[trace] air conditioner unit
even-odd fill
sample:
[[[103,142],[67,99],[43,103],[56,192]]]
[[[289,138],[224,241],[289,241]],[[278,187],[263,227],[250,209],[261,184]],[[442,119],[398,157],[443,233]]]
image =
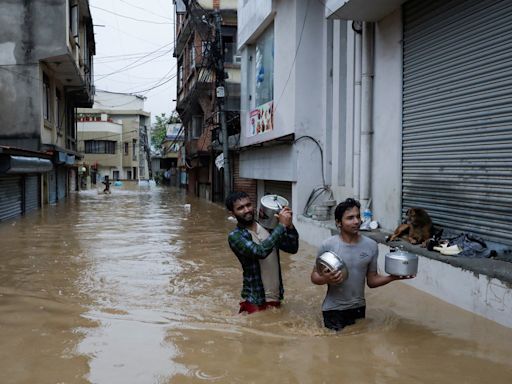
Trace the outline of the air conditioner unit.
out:
[[[241,63],[242,59],[242,57],[238,55],[235,55],[233,59],[234,63],[239,64]]]

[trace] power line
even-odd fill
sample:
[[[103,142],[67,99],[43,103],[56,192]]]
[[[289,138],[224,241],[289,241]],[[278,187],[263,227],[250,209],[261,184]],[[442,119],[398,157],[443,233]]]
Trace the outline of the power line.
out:
[[[118,73],[131,69],[135,68],[148,63],[173,51],[170,49],[161,54],[143,62],[138,65],[133,65],[139,62],[143,59],[150,56],[154,53],[158,51],[159,50],[156,50],[142,57],[123,67],[122,67],[115,71],[104,75],[94,75],[97,76],[102,76],[98,79],[95,81],[99,81],[105,78]],[[168,46],[173,43],[169,43],[164,46]]]
[[[309,11],[310,1],[312,0],[307,0],[307,4],[304,18],[301,30],[299,39],[292,64],[291,65],[289,73],[281,94],[277,100],[274,106],[274,113],[276,112],[278,104],[282,97],[285,91],[292,74],[298,54],[299,50],[302,40],[306,22]]]
[[[128,2],[124,0],[119,0],[122,2],[132,7],[139,9],[148,13],[165,19],[168,20],[172,21],[172,19],[152,12],[144,8],[140,7],[139,7]]]
[[[153,24],[165,24],[170,25],[175,23],[169,22],[160,22],[149,20],[139,19],[124,15],[115,12],[99,7],[90,5],[91,8],[99,9],[100,10],[117,16],[135,21],[148,23]]]

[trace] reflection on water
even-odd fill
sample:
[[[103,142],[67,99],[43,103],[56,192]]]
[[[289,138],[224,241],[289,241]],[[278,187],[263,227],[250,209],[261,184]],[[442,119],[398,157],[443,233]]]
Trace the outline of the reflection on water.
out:
[[[316,249],[302,243],[298,254],[282,256],[286,300],[285,307],[247,316],[237,315],[241,278],[238,262],[227,246],[227,233],[233,227],[223,207],[186,197],[181,190],[132,186],[128,184],[109,195],[88,191],[73,195],[68,201],[20,219],[0,224],[0,339],[0,383],[196,383],[207,382],[230,383],[456,383],[509,382],[512,375],[512,331],[451,306],[399,283],[368,291],[367,319],[337,334],[323,328],[320,310],[325,288],[312,285],[308,280]]]

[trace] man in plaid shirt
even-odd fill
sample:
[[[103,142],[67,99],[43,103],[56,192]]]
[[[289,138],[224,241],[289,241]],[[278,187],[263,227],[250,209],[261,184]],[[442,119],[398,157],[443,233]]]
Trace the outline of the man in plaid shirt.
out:
[[[292,210],[285,206],[278,214],[278,225],[270,231],[260,225],[255,219],[255,214],[253,206],[248,195],[243,192],[233,192],[226,198],[226,207],[234,216],[237,220],[237,227],[229,233],[228,240],[230,247],[242,265],[243,273],[243,285],[241,295],[244,301],[240,302],[240,313],[245,312],[251,313],[267,309],[269,307],[279,307],[284,293],[280,263],[279,250],[294,254],[298,251],[298,242],[299,236],[292,222]]]

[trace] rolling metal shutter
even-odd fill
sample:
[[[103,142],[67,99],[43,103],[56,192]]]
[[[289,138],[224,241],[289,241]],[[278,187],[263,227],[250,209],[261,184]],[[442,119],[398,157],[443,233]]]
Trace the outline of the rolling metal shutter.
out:
[[[275,181],[264,181],[264,194],[276,194],[281,196],[287,199],[289,203],[290,207],[292,207],[292,186],[291,182]]]
[[[40,198],[39,179],[39,175],[31,175],[25,177],[24,196],[24,213],[30,212],[36,210],[40,207]]]
[[[423,207],[431,214],[434,223],[450,230],[475,233],[488,240],[504,244],[512,244],[512,112],[512,1],[479,0],[431,1],[414,0],[406,3],[403,8],[404,25],[403,36],[403,210],[412,207]]]
[[[48,173],[48,183],[49,199],[49,203],[54,205],[57,201],[57,183],[56,170],[54,170]]]
[[[0,177],[0,221],[5,220],[19,216],[22,214],[22,191],[21,176],[12,176],[8,177]]]
[[[59,167],[61,168],[57,168],[57,197],[59,201],[64,199],[67,194],[67,169],[65,168]]]

